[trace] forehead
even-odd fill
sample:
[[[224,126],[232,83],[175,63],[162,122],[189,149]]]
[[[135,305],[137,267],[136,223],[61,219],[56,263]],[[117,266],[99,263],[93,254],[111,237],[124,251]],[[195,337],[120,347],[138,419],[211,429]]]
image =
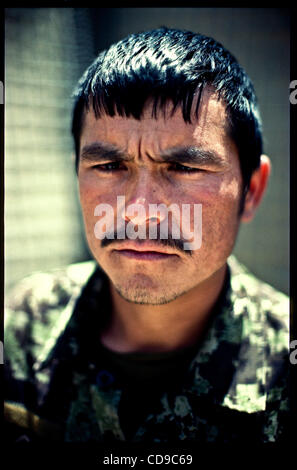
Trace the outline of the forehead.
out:
[[[141,141],[142,146],[149,147],[156,152],[172,147],[182,145],[197,145],[206,148],[210,146],[222,155],[231,151],[236,153],[235,145],[229,135],[229,130],[226,108],[224,102],[218,100],[216,94],[206,89],[201,97],[198,118],[193,114],[192,123],[185,123],[181,107],[178,107],[172,115],[172,104],[168,102],[165,109],[157,110],[157,118],[152,116],[152,102],[148,101],[144,109],[140,120],[129,117],[122,117],[118,115],[111,117],[105,114],[96,119],[92,109],[85,113],[81,136],[81,147],[97,141],[109,142],[125,150],[131,150],[132,144]]]

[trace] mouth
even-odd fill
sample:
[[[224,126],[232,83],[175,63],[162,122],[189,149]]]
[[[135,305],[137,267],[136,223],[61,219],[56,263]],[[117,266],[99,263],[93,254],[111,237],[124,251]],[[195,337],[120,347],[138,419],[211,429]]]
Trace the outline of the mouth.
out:
[[[176,252],[172,252],[169,248],[160,246],[155,244],[146,242],[142,243],[137,243],[123,243],[118,247],[112,250],[117,254],[131,259],[140,260],[152,261],[157,260],[165,260],[174,257],[178,256]]]

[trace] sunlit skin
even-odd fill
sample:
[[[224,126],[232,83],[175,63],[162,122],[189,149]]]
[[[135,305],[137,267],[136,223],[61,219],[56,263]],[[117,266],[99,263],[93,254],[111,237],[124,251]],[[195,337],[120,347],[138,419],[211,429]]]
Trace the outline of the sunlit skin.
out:
[[[157,119],[151,117],[151,104],[147,105],[141,120],[117,116],[111,117],[103,115],[97,120],[91,109],[86,113],[81,134],[78,178],[81,203],[88,243],[94,257],[109,277],[113,309],[110,323],[101,336],[102,343],[115,351],[166,351],[185,347],[194,343],[203,332],[209,320],[211,311],[222,288],[226,272],[226,261],[232,251],[241,221],[251,220],[264,192],[269,174],[269,158],[263,155],[258,171],[253,174],[243,213],[239,218],[239,208],[242,192],[242,179],[237,148],[228,134],[225,107],[210,90],[204,93],[200,106],[199,119],[194,118],[191,124],[185,123],[179,108],[172,117],[168,112],[164,118],[161,112]],[[140,248],[147,253],[139,253],[138,248],[126,240],[115,241],[104,247],[94,234],[94,227],[97,219],[94,215],[94,209],[100,202],[112,205],[116,217],[117,198],[120,194],[125,196],[127,205],[140,202],[148,210],[149,204],[202,204],[202,246],[190,255],[182,250],[165,247],[154,240]],[[177,156],[173,161],[165,161],[170,149],[195,147],[216,157],[212,160],[179,163]],[[106,155],[103,159],[96,147],[97,143],[105,145],[113,145],[122,152],[125,160],[114,162]]]

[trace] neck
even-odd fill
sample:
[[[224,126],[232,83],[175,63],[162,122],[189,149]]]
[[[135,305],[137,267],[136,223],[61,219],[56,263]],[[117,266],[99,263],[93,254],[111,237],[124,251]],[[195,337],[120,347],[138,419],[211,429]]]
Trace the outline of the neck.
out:
[[[110,349],[119,352],[154,352],[171,351],[189,347],[197,343],[205,331],[211,316],[212,311],[223,287],[227,269],[226,264],[215,273],[210,278],[168,304],[158,305],[143,305],[130,302],[121,297],[111,283],[110,288],[112,303],[111,321],[101,335],[101,342]]]

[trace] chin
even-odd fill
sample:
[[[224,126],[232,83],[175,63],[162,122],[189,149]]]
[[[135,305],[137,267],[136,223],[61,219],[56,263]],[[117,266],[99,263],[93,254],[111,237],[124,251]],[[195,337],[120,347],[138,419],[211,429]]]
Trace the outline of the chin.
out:
[[[184,292],[169,291],[167,286],[161,287],[159,283],[153,283],[151,279],[145,277],[145,279],[139,279],[129,282],[124,285],[114,284],[114,286],[119,295],[127,301],[129,302],[146,305],[162,305],[171,302],[184,293]]]
[[[116,287],[118,294],[124,299],[129,302],[137,304],[146,305],[162,305],[167,304],[176,299],[178,295],[169,296],[164,294],[156,295],[156,293],[151,293],[146,290],[140,289],[129,290],[125,289],[120,289]]]

